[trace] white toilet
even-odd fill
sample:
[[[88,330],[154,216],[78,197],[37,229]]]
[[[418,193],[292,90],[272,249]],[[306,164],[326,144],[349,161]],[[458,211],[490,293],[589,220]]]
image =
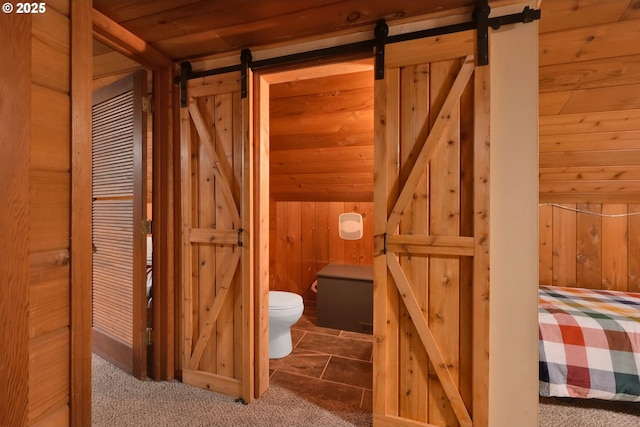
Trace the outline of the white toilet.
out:
[[[304,308],[303,300],[301,296],[295,293],[279,291],[269,291],[269,358],[275,359],[284,357],[291,353],[293,347],[290,327],[298,321],[302,315]]]

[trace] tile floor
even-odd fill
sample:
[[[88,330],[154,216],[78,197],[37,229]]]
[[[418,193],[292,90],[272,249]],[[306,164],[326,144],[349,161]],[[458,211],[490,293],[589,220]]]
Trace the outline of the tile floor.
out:
[[[373,339],[371,335],[316,326],[316,307],[305,302],[305,310],[302,317],[292,328],[293,352],[282,359],[270,359],[270,382],[303,395],[317,402],[333,400],[367,411],[372,411],[372,357]]]

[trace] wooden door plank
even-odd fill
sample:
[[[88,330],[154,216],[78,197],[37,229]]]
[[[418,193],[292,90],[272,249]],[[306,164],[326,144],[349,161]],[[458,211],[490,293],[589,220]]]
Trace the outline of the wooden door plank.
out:
[[[236,158],[238,181],[242,190],[239,200],[242,217],[240,225],[243,231],[243,244],[239,249],[242,253],[239,270],[239,285],[241,296],[238,300],[235,312],[242,311],[238,314],[239,324],[238,328],[240,336],[236,343],[236,347],[241,346],[238,356],[241,367],[236,369],[242,381],[241,395],[245,402],[249,403],[254,399],[256,370],[255,365],[255,321],[254,298],[255,272],[254,245],[258,239],[254,235],[254,148],[253,144],[254,118],[254,79],[251,69],[247,67],[247,96],[240,97],[239,93],[235,94],[234,113],[236,126],[234,140],[238,142],[239,154]]]
[[[456,415],[458,421],[462,427],[471,427],[472,424],[470,416],[461,397],[446,361],[427,323],[422,314],[418,303],[413,292],[412,287],[402,269],[395,254],[387,252],[386,256],[387,266],[393,277],[395,283],[408,311],[412,317],[415,327],[428,354],[435,371]]]
[[[190,230],[192,226],[192,218],[193,214],[191,210],[192,203],[191,156],[191,123],[189,110],[183,107],[180,111],[180,186],[181,202],[182,270],[180,291],[182,294],[180,311],[182,320],[181,369],[187,369],[191,368],[190,362],[193,343],[193,314],[192,265]]]
[[[434,254],[464,256],[473,256],[475,247],[475,238],[466,236],[444,236],[422,235],[391,235],[387,237],[387,250],[402,253],[413,252],[425,254]]]
[[[397,297],[395,292],[391,292],[394,286],[386,265],[384,250],[388,214],[391,207],[390,200],[396,196],[397,188],[393,181],[398,174],[397,140],[399,121],[399,105],[397,101],[400,82],[400,69],[385,70],[386,75],[384,80],[376,80],[374,87],[374,114],[375,118],[374,133],[375,154],[374,213],[374,327],[373,364],[373,411],[382,421],[387,415],[398,415],[397,370],[397,358],[392,353],[392,349],[397,348],[397,330],[398,321],[395,308]]]
[[[389,217],[387,228],[387,233],[392,234],[394,229],[398,226],[407,205],[411,199],[416,186],[419,181],[426,166],[442,135],[446,128],[451,122],[451,115],[454,108],[457,104],[474,70],[473,56],[467,56],[449,93],[425,141],[422,149]]]
[[[241,157],[242,150],[238,145],[240,137],[234,133],[235,124],[239,123],[240,119],[236,115],[240,109],[232,103],[235,93],[226,93],[206,98],[214,104],[213,113],[209,127],[213,140],[213,148],[222,168],[225,172],[226,176],[223,183],[218,177],[215,183],[215,204],[210,204],[215,211],[215,227],[219,229],[230,230],[242,228],[239,218],[234,227],[234,217],[232,212],[218,201],[226,198],[223,185],[227,185],[233,197],[234,209],[241,215],[245,214],[239,207],[239,186],[238,165],[234,162]],[[225,287],[229,287],[229,292],[233,297],[227,297],[222,303],[214,324],[215,340],[207,339],[215,350],[215,364],[211,372],[228,377],[234,377],[234,372],[236,367],[237,347],[244,344],[241,337],[236,341],[234,335],[238,328],[234,328],[234,302],[238,300],[236,285],[239,274],[237,266],[227,285],[224,279],[225,270],[230,259],[234,259],[234,251],[239,251],[239,247],[227,246],[215,246],[215,294],[218,295]],[[206,202],[206,196],[201,199]],[[207,282],[201,282],[205,287]]]
[[[219,184],[230,215],[232,215],[234,223],[239,224],[240,218],[237,207],[230,184],[232,181],[230,172],[228,167],[221,161],[213,147],[212,139],[197,106],[191,97],[188,109],[199,136],[203,141],[202,146],[211,162],[214,171],[221,181]]]
[[[473,389],[472,408],[474,425],[480,427],[489,426],[489,366],[490,350],[489,346],[490,300],[490,199],[490,93],[491,89],[490,80],[490,65],[475,68],[474,77],[474,162],[474,200],[473,204],[475,247],[473,274],[473,376],[471,381]]]
[[[231,282],[236,272],[240,258],[241,251],[236,249],[223,274],[219,276],[220,283],[218,288],[218,292],[216,295],[207,317],[204,322],[202,327],[194,349],[191,355],[189,365],[191,367],[196,367],[198,364],[215,325],[215,320],[217,319],[226,297],[229,292]]]
[[[434,153],[429,165],[430,181],[429,232],[436,235],[457,236],[460,232],[460,122],[460,100],[457,100],[450,114],[451,125],[446,127],[440,139],[441,142]],[[428,324],[431,332],[438,343],[455,384],[459,384],[460,292],[460,258],[436,254],[429,257],[428,290]],[[434,114],[450,95],[450,89],[454,84],[460,68],[459,59],[431,63],[430,78],[431,82],[430,111]],[[455,423],[455,415],[448,406],[441,403],[446,397],[442,385],[429,376],[429,422],[446,425]],[[435,116],[431,116],[431,121],[437,120]]]

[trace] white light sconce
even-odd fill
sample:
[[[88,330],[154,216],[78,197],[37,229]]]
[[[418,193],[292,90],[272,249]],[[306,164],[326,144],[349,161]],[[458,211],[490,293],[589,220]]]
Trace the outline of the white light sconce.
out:
[[[357,213],[344,213],[339,216],[339,235],[341,239],[348,240],[357,240],[362,238],[363,234],[363,219],[361,214]]]

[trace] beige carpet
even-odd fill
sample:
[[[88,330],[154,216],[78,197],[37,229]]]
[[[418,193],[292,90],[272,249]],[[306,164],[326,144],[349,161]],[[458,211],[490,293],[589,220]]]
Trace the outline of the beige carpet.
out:
[[[337,402],[314,402],[311,396],[301,396],[273,384],[266,394],[249,405],[235,402],[234,398],[210,392],[176,382],[138,381],[94,354],[93,363],[93,427],[165,426],[180,427],[241,426],[262,427],[304,427],[321,426],[368,427],[372,425],[372,415]],[[586,400],[540,399],[539,427],[640,427],[640,403],[609,402]]]
[[[640,402],[612,402],[593,399],[540,398],[539,415],[539,427],[640,427]]]
[[[236,402],[234,398],[214,393],[177,382],[138,381],[94,354],[93,359],[93,427],[143,427],[147,426],[162,427],[166,426],[177,427],[243,426],[260,427],[308,427],[312,426],[367,427],[371,425],[371,414],[337,402],[322,402],[322,407],[302,397],[280,387],[271,386],[265,395],[248,405]]]

